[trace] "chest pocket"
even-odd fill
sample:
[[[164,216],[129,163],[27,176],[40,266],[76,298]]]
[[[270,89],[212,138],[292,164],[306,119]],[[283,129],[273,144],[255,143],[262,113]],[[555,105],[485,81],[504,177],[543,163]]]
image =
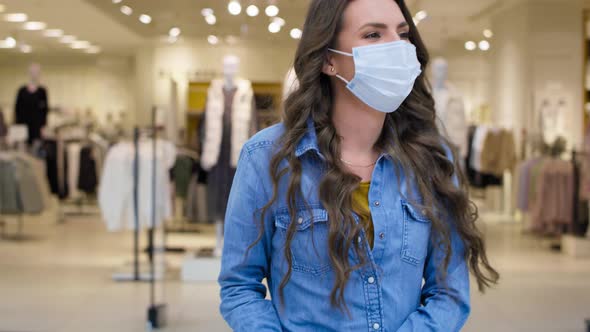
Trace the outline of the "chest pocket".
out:
[[[330,265],[328,241],[328,215],[326,210],[321,208],[313,208],[310,210],[304,209],[298,210],[294,221],[296,224],[296,230],[291,243],[292,263],[292,269],[296,272],[313,275],[321,275],[330,270]],[[275,214],[275,225],[283,243],[286,241],[286,236],[291,220],[287,209]]]
[[[402,200],[402,208],[404,221],[403,226],[402,256],[402,260],[416,266],[423,264],[428,252],[428,247],[430,239],[431,223],[427,218],[424,213],[418,211],[410,204]]]

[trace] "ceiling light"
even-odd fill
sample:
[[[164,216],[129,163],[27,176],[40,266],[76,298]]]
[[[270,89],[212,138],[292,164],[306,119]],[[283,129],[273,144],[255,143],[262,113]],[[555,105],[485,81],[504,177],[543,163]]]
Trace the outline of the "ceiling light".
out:
[[[112,0],[113,5],[114,4],[118,4],[122,2],[122,0]]]
[[[209,16],[214,14],[214,13],[213,9],[209,8],[205,8],[201,10],[201,15],[205,17]]]
[[[5,14],[4,17],[5,21],[10,22],[17,23],[21,23],[27,21],[28,17],[26,14],[22,13],[11,13],[9,14]]]
[[[281,26],[277,23],[275,22],[271,22],[268,27],[269,32],[273,33],[277,33],[281,30]]]
[[[421,21],[425,19],[428,15],[426,11],[422,10],[418,12],[417,12],[415,16],[415,18],[419,21]]]
[[[169,36],[172,37],[177,37],[181,34],[181,30],[177,27],[174,27],[169,30]]]
[[[270,5],[266,7],[265,12],[267,16],[272,17],[277,16],[279,12],[279,8],[277,6],[273,5]]]
[[[85,51],[85,52],[91,54],[96,54],[101,52],[101,48],[97,46],[92,46]]]
[[[52,38],[58,38],[63,36],[63,30],[57,29],[48,29],[43,32],[44,36]]]
[[[272,23],[273,22],[277,23],[280,27],[282,27],[286,24],[285,20],[279,17],[275,17],[272,19]]]
[[[0,48],[14,48],[16,45],[16,40],[12,37],[8,37],[4,40],[0,40]]]
[[[22,44],[19,48],[22,53],[31,53],[32,51],[32,47],[30,45],[26,44]]]
[[[479,49],[483,51],[488,51],[490,48],[490,44],[487,40],[483,40],[479,42]]]
[[[240,4],[238,1],[234,0],[233,0],[229,2],[228,6],[228,10],[230,14],[234,15],[238,15],[240,14],[242,9]]]
[[[290,31],[290,36],[294,39],[300,39],[302,35],[302,30],[298,29],[299,28],[295,28]]]
[[[477,44],[473,41],[467,41],[465,44],[465,49],[469,51],[472,51],[476,49],[477,48]]]
[[[23,30],[36,31],[45,29],[47,25],[43,22],[30,21],[23,24]]]
[[[121,6],[120,11],[124,14],[128,16],[132,15],[133,11],[134,10],[130,7],[125,5],[123,6]]]
[[[90,47],[91,46],[89,42],[87,41],[75,41],[71,43],[71,48],[76,49],[86,49]]]
[[[492,38],[493,36],[493,32],[489,29],[485,29],[483,32],[484,37],[488,38]]]
[[[251,5],[247,7],[246,11],[247,15],[251,17],[255,17],[255,16],[259,15],[259,8],[255,5]]]
[[[76,37],[71,35],[67,35],[62,37],[61,36],[60,41],[61,43],[68,44],[73,42],[76,41]]]
[[[205,21],[210,25],[212,25],[216,24],[217,20],[216,21],[216,16],[214,15],[209,15],[205,17]]]
[[[147,24],[151,23],[152,19],[151,16],[150,16],[146,14],[141,14],[139,18],[139,21],[142,23]]]
[[[209,35],[207,39],[208,43],[212,45],[215,45],[219,43],[219,38],[217,36],[213,35]]]

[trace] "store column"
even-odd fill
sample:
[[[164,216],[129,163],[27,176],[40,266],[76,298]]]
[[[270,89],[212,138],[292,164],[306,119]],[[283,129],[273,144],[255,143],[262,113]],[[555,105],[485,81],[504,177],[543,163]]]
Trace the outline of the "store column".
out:
[[[563,100],[565,106],[560,109],[559,116],[569,148],[578,148],[582,140],[583,124],[583,36],[583,16],[582,3],[578,1],[567,1],[551,2],[531,0],[525,0],[498,12],[492,16],[491,21],[494,34],[491,51],[492,65],[491,100],[494,122],[500,125],[514,130],[518,142],[520,142],[522,129],[529,131],[538,129],[542,120],[539,116],[543,100],[550,97],[559,103]]]

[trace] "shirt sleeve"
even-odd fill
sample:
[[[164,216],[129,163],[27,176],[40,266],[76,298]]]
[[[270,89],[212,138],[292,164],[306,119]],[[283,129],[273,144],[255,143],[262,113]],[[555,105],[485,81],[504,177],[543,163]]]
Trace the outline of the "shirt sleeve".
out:
[[[437,280],[438,267],[442,265],[445,255],[445,249],[430,243],[424,271],[424,279],[425,283],[422,289],[421,298],[422,305],[415,312],[410,315],[398,330],[398,332],[447,332],[460,331],[470,314],[470,288],[469,271],[465,257],[465,246],[456,229],[452,225],[451,230],[451,255],[449,265],[447,269],[446,284]],[[453,159],[449,148],[445,147],[449,159]],[[456,186],[460,185],[455,175],[452,181]]]
[[[218,280],[221,287],[221,301],[220,310],[222,315],[234,332],[241,332],[258,331],[263,332],[282,331],[280,321],[275,308],[271,302],[265,299],[267,289],[261,281],[269,275],[269,267],[273,226],[270,222],[273,218],[266,218],[264,234],[261,240],[248,252],[248,247],[258,238],[260,214],[256,211],[264,204],[262,182],[259,173],[247,150],[243,149],[239,160],[228,203],[225,222],[225,236],[221,272]]]

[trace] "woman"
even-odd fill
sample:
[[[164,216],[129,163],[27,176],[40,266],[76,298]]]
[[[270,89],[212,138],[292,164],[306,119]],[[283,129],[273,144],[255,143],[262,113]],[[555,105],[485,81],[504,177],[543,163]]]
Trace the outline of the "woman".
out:
[[[423,75],[429,58],[404,0],[313,0],[310,5],[294,66],[300,85],[285,102],[284,122],[257,134],[244,146],[228,205],[221,275],[221,312],[231,327],[239,331],[459,331],[469,315],[469,267],[481,291],[498,281],[498,274],[488,263],[482,236],[474,225],[477,215],[463,187],[458,185],[459,174],[446,141],[436,130],[434,104]],[[273,300],[266,300],[265,277]]]

